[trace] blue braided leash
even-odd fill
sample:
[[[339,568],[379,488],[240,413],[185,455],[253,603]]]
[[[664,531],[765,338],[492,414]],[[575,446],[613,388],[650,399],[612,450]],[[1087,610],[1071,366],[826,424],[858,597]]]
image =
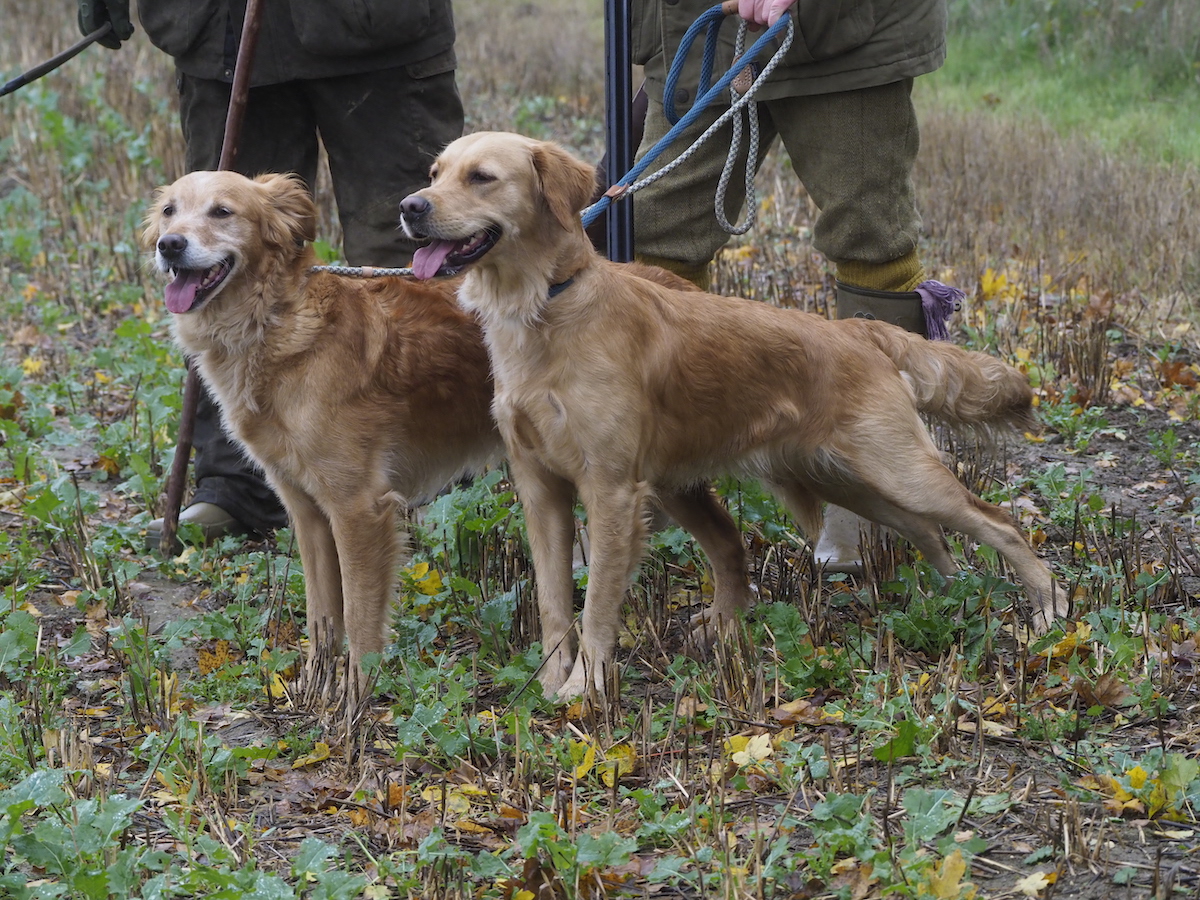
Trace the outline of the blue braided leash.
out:
[[[731,84],[748,62],[757,58],[768,49],[768,45],[788,26],[790,14],[785,12],[717,82],[709,87],[716,51],[718,31],[726,15],[718,4],[701,14],[684,35],[667,77],[663,101],[665,115],[674,125],[663,138],[655,144],[629,172],[613,184],[608,193],[582,212],[583,225],[587,228],[610,206],[615,196],[624,194],[616,188],[627,188],[636,181],[667,147],[695,122],[707,107],[719,97],[723,97]],[[698,91],[701,95],[688,112],[681,117],[675,115],[673,96],[687,58],[701,30],[706,32],[700,83]]]

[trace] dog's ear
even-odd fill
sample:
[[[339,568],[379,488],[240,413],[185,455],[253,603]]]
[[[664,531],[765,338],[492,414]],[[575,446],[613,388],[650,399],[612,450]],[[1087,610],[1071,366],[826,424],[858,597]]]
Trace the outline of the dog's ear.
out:
[[[573,230],[582,226],[578,215],[587,205],[595,190],[595,171],[594,167],[573,157],[557,145],[543,142],[532,147],[533,164],[539,180],[542,195],[551,213],[564,230]]]
[[[303,181],[296,175],[267,174],[256,177],[255,182],[263,187],[268,195],[269,207],[262,218],[263,238],[269,242],[281,246],[289,244],[302,244],[315,239],[317,215],[314,201]]]

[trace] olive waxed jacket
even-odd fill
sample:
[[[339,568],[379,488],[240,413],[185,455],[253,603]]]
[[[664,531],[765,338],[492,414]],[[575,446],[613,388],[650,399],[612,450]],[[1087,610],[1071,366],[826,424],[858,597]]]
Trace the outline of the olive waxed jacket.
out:
[[[251,78],[253,87],[301,79],[327,78],[425,63],[442,71],[454,68],[453,48],[455,33],[450,0],[263,0],[263,15]],[[173,57],[179,70],[194,77],[231,82],[247,0],[138,0],[139,18],[153,44]]]
[[[762,100],[854,90],[888,84],[935,70],[945,60],[946,0],[800,0],[790,11],[798,19],[794,42],[783,63],[755,96]],[[633,61],[643,66],[653,94],[660,97],[667,74],[687,28],[718,0],[633,0]],[[704,41],[702,32],[690,54],[675,101],[680,115],[694,102]],[[739,18],[730,15],[721,30],[721,42],[713,72],[714,82],[731,66],[733,44]],[[746,33],[747,49],[762,31]],[[765,63],[770,54],[764,54],[759,63]]]

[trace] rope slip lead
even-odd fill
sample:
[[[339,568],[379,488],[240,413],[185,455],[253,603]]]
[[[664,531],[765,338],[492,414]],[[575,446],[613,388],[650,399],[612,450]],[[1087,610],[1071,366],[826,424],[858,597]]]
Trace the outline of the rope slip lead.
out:
[[[745,125],[750,133],[744,175],[746,218],[741,226],[732,225],[727,217],[726,193],[737,163],[743,135],[743,119],[740,115],[733,118],[732,135],[729,151],[718,184],[714,200],[714,210],[718,223],[728,234],[741,236],[751,230],[756,223],[757,205],[755,186],[756,164],[759,155],[760,135],[757,103],[744,104],[745,114]],[[752,61],[741,69],[730,85],[729,91],[731,107],[737,106],[740,99],[753,88],[754,77]],[[740,21],[735,43],[735,68],[743,55],[748,23],[744,19]],[[789,30],[785,43],[779,53],[786,53],[793,32]]]
[[[411,276],[413,272],[412,267],[402,268],[386,268],[367,266],[356,267],[332,265],[318,265],[310,267],[310,272],[326,272],[342,276],[363,277]]]
[[[759,38],[747,53],[739,55],[736,63],[711,87],[707,87],[715,55],[716,33],[726,14],[720,5],[704,12],[685,34],[668,75],[664,99],[664,111],[670,121],[674,118],[672,85],[677,82],[682,66],[700,30],[708,28],[700,86],[702,95],[685,115],[678,119],[668,133],[646,153],[633,169],[612,186],[602,198],[582,212],[584,227],[591,224],[615,200],[636,192],[665,176],[684,163],[725,124],[745,110],[750,121],[751,139],[746,175],[748,207],[748,220],[737,232],[731,229],[724,214],[724,193],[738,154],[741,137],[740,118],[734,128],[734,137],[718,189],[715,205],[717,216],[723,227],[732,233],[743,234],[754,224],[754,167],[758,150],[758,123],[752,104],[754,96],[781,62],[793,42],[795,27],[790,13],[786,13]],[[731,92],[733,103],[690,147],[672,161],[645,178],[636,181],[662,151],[695,121],[707,106],[728,88]],[[743,93],[732,86],[736,78],[744,81],[751,64],[786,27],[786,34],[777,50]],[[745,22],[739,28],[737,51],[744,44]]]

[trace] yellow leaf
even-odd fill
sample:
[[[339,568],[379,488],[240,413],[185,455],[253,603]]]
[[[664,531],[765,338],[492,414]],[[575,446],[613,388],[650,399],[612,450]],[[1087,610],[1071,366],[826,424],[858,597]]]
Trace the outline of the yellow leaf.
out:
[[[273,672],[270,677],[269,686],[269,690],[272,698],[278,700],[286,698],[287,694],[287,687],[281,675],[277,672]]]
[[[1189,840],[1194,836],[1194,832],[1180,829],[1182,830],[1174,830],[1157,832],[1159,835],[1166,838],[1174,840]]]
[[[753,764],[769,757],[773,751],[770,740],[770,735],[762,734],[748,738],[743,748],[732,753],[731,758],[736,765],[744,766]]]
[[[1129,779],[1130,786],[1135,790],[1139,790],[1144,787],[1148,779],[1148,774],[1140,765],[1132,768],[1126,773]]]
[[[441,785],[432,785],[422,790],[421,795],[426,801],[440,809],[444,808],[446,813],[460,816],[469,812],[471,805],[470,800],[457,786],[446,789]]]
[[[1006,716],[1008,711],[1006,704],[997,698],[992,696],[986,696],[981,705],[981,710],[984,716],[990,718],[1000,718]]]
[[[22,367],[24,374],[28,376],[37,374],[43,370],[45,366],[45,360],[32,357],[26,357],[22,362]]]
[[[415,564],[409,568],[408,574],[413,587],[422,594],[429,596],[435,596],[443,591],[443,582],[439,570],[430,568],[428,561]]]
[[[1014,889],[1028,897],[1037,897],[1048,887],[1056,881],[1056,872],[1045,873],[1035,872],[1018,881]]]
[[[618,744],[605,753],[605,757],[601,773],[601,777],[606,786],[613,787],[620,777],[630,773],[634,770],[637,759],[636,749],[627,744]]]
[[[492,833],[493,829],[479,824],[473,821],[466,819],[462,819],[450,824],[452,828],[462,832],[482,834],[488,834]]]
[[[329,758],[330,754],[330,749],[327,743],[323,742],[317,742],[310,753],[295,760],[292,765],[293,770],[321,762]]]
[[[930,874],[929,879],[930,888],[933,896],[939,900],[956,900],[961,896],[963,888],[962,878],[967,868],[966,862],[960,850],[956,849],[943,860],[939,870]],[[969,896],[974,896],[973,888]]]
[[[1082,622],[1077,624],[1075,631],[1068,633],[1057,643],[1046,652],[1047,656],[1056,658],[1071,655],[1079,647],[1087,643],[1090,638],[1091,626]]]
[[[583,778],[594,768],[596,755],[596,747],[591,741],[585,740],[569,741],[569,750],[572,761],[575,765],[574,776],[577,780]]]

